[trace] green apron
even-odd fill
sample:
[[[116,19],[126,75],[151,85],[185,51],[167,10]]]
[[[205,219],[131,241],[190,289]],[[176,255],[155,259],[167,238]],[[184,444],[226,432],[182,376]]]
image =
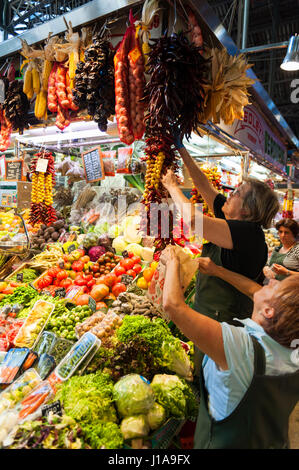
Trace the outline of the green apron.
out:
[[[283,266],[284,257],[285,258],[287,253],[279,253],[278,250],[275,249],[272,253],[270,260],[271,264],[269,267],[273,264],[275,263]],[[287,277],[286,275],[280,274],[276,274],[275,279],[281,281]],[[280,249],[279,247],[278,249]]]
[[[196,288],[194,305],[194,309],[200,313],[220,322],[225,322],[237,326],[243,326],[242,324],[233,320],[234,317],[242,319],[251,317],[253,307],[253,303],[251,299],[226,282],[217,277],[203,274],[198,272],[196,283]],[[222,266],[221,255],[221,248],[211,242],[204,245],[201,257],[208,257],[217,265]],[[204,353],[194,346],[194,376],[198,378],[200,373],[201,366]]]
[[[254,375],[251,383],[245,395],[234,411],[226,418],[216,422],[211,416],[208,409],[208,397],[204,382],[203,369],[200,376],[201,399],[195,434],[194,448],[201,449],[280,449],[289,447],[288,434],[288,419],[299,398],[299,371],[292,374],[265,376],[265,355],[264,350],[257,340],[251,336],[254,348]]]
[[[226,322],[240,326],[240,324],[233,321],[234,316],[241,319],[251,317],[253,307],[253,303],[251,299],[237,290],[233,286],[217,277],[203,274],[199,272],[197,276],[194,309],[200,313],[221,322]],[[211,243],[208,243],[203,246],[202,257],[208,257],[217,265],[222,266],[221,255],[221,248]]]

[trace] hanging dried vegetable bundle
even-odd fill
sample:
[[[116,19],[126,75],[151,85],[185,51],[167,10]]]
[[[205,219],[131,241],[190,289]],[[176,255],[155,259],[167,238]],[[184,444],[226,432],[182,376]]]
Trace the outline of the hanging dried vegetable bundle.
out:
[[[116,103],[115,110],[120,140],[128,145],[132,144],[135,140],[141,139],[145,131],[144,118],[144,104],[141,100],[143,97],[145,83],[144,68],[144,61],[141,50],[138,37],[136,33],[135,22],[131,10],[129,18],[130,23],[114,57],[115,75],[115,97]]]
[[[0,124],[1,128],[0,135],[0,151],[3,152],[8,149],[9,146],[11,141],[12,126],[11,124],[6,117],[5,112],[2,105],[0,105]]]
[[[48,225],[57,220],[56,212],[52,205],[53,203],[53,187],[55,184],[55,179],[54,158],[51,152],[40,152],[35,154],[31,163],[32,185],[31,202],[31,206],[29,220],[30,224],[33,226],[38,223],[43,223]],[[46,172],[42,172],[36,171],[37,162],[39,158],[46,159],[48,160],[47,168]]]
[[[203,109],[204,99],[204,92],[205,78],[207,74],[209,60],[202,57],[200,53],[200,48],[189,42],[188,38],[182,33],[177,34],[172,34],[170,37],[164,36],[159,39],[153,39],[154,45],[149,55],[148,65],[149,69],[150,79],[146,86],[144,99],[147,104],[147,114],[145,118],[149,129],[158,129],[163,132],[163,128],[165,121],[169,121],[169,124],[179,129],[181,138],[185,137],[190,139],[191,131],[196,131],[200,123],[199,114]]]
[[[23,133],[24,129],[29,127],[28,116],[29,106],[29,102],[26,96],[23,91],[23,82],[19,80],[16,80],[11,82],[7,91],[6,96],[4,103],[5,116],[8,119],[12,126],[13,130],[17,131],[21,134]]]
[[[148,70],[150,79],[145,88],[144,100],[147,106],[145,118],[146,124],[146,148],[145,148],[147,167],[145,179],[145,189],[142,202],[145,206],[145,213],[142,218],[141,227],[150,236],[150,219],[152,215],[149,205],[154,202],[161,203],[167,194],[160,181],[162,176],[170,168],[176,173],[178,169],[178,158],[174,148],[173,128],[177,128],[180,132],[180,136],[189,138],[192,131],[196,131],[199,124],[198,115],[203,106],[203,90],[204,76],[207,72],[208,60],[200,56],[200,48],[190,43],[184,34],[181,33],[155,40],[151,51],[148,55]],[[156,239],[156,250],[160,251],[169,243],[174,244],[173,233],[174,215],[170,212],[161,215],[158,221],[158,235]],[[166,216],[169,220],[169,236],[163,236],[162,221]]]
[[[205,122],[210,120],[217,125],[221,120],[228,125],[232,124],[235,119],[243,120],[244,114],[244,106],[250,104],[248,97],[249,96],[248,89],[255,81],[246,75],[247,70],[253,66],[247,63],[245,55],[230,56],[225,48],[221,49],[214,48],[206,52],[212,59],[212,65],[209,78],[208,83],[204,85],[205,96],[204,109],[198,118]]]
[[[221,190],[222,186],[221,181],[221,175],[219,172],[217,167],[209,167],[201,166],[201,171],[205,174],[208,179],[218,191]],[[201,204],[203,205],[202,210],[203,214],[211,217],[215,217],[213,213],[210,209],[205,201],[200,194],[197,189],[193,186],[192,190],[191,191],[192,196],[190,200],[191,200],[192,203],[197,204]]]
[[[75,104],[81,108],[87,108],[88,113],[98,124],[99,129],[104,132],[107,130],[107,120],[114,112],[115,103],[114,88],[114,68],[113,61],[114,53],[109,42],[98,35],[93,39],[93,43],[85,50],[84,57],[84,61],[78,62],[75,77],[75,85],[73,91],[73,99]]]

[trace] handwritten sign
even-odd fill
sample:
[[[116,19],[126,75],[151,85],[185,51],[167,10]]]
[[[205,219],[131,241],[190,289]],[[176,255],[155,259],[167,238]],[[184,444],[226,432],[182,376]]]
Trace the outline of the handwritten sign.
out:
[[[94,182],[102,180],[105,178],[101,149],[98,147],[90,150],[86,152],[82,153],[82,157],[85,175],[86,181],[89,182]]]
[[[39,158],[37,161],[36,170],[34,171],[39,172],[45,173],[47,170],[47,169],[49,161],[48,159]]]
[[[19,159],[21,160],[6,160],[5,163],[5,180],[14,181],[18,181],[22,180],[23,164],[23,160]]]

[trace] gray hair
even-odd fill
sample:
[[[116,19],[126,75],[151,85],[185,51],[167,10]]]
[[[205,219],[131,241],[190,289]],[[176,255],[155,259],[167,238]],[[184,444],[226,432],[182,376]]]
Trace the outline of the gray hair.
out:
[[[280,207],[277,195],[275,193],[267,184],[259,180],[252,178],[247,178],[243,178],[243,183],[247,183],[250,187],[244,197],[243,208],[248,210],[249,214],[245,218],[245,220],[256,222],[266,229],[271,227],[272,222]]]

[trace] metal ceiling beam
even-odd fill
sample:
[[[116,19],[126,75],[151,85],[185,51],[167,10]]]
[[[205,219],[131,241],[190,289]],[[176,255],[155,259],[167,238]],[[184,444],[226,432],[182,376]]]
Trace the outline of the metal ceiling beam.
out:
[[[43,24],[25,32],[17,37],[0,43],[0,58],[13,54],[21,49],[21,39],[26,40],[29,45],[30,45],[46,40],[50,32],[54,35],[56,35],[66,31],[66,27],[63,17],[67,22],[71,21],[73,28],[89,23],[99,18],[107,16],[120,11],[126,8],[132,7],[145,3],[141,0],[94,0],[69,12]]]
[[[240,52],[243,53],[256,53],[269,50],[269,51],[277,49],[281,49],[286,48],[288,47],[289,41],[286,41],[282,42],[262,45],[246,48],[244,48],[240,49]]]
[[[211,7],[206,0],[187,0],[190,6],[202,19],[221,44],[226,48],[230,55],[234,55],[240,52],[232,38],[229,35],[219,19],[216,15]],[[273,117],[278,128],[295,147],[299,149],[299,140],[295,135],[293,131],[282,115],[269,95],[262,85],[253,71],[250,68],[247,73],[250,77],[256,80],[252,87],[259,99],[262,109],[267,112],[268,111],[269,115]]]

